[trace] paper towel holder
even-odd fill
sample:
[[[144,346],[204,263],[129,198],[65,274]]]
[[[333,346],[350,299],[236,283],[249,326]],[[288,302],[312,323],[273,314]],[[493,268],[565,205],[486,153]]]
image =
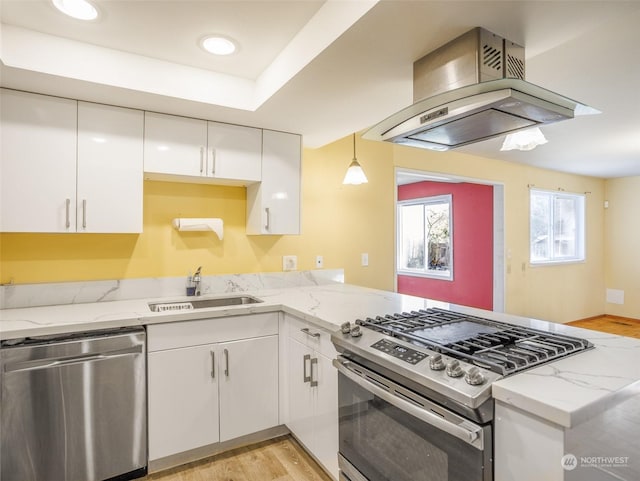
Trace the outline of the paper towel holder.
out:
[[[174,218],[172,224],[175,229],[181,232],[214,232],[220,240],[223,240],[223,220],[219,218]]]

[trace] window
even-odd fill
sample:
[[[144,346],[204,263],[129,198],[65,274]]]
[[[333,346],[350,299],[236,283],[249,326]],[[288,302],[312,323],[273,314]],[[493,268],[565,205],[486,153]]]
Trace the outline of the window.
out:
[[[530,263],[537,264],[584,261],[585,257],[584,238],[585,196],[583,195],[537,190],[531,189],[530,194]]]
[[[452,237],[451,195],[440,196],[402,201],[398,203],[398,270],[399,274],[425,276],[452,279],[453,266]]]

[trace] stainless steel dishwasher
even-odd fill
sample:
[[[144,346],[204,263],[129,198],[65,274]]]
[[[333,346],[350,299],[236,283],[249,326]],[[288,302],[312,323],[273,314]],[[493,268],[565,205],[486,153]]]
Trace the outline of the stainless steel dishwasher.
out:
[[[0,479],[6,481],[81,481],[127,480],[145,476],[147,469],[146,399],[146,336],[143,328],[127,328],[54,337],[29,338],[16,341],[3,341],[0,356],[1,392],[0,405],[2,428],[1,436]]]

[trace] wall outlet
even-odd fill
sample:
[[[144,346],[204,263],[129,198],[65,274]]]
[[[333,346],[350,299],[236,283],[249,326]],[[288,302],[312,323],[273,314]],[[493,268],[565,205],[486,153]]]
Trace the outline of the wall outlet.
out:
[[[364,266],[368,266],[369,264],[369,262],[368,253],[362,253],[361,256],[361,265]]]
[[[315,265],[317,269],[323,268],[323,256],[319,255],[317,256],[316,257],[316,261]]]
[[[292,271],[297,270],[297,256],[293,255],[286,255],[288,256],[283,256],[283,268],[282,266],[283,271]]]

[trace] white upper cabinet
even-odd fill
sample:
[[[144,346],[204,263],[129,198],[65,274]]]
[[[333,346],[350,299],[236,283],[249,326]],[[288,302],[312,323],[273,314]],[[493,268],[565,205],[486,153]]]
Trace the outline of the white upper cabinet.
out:
[[[204,176],[206,172],[207,122],[203,120],[194,119],[150,112],[145,112],[144,153],[144,171],[150,173],[169,174],[187,176]]]
[[[300,186],[301,164],[301,136],[294,134],[267,130],[263,130],[262,183],[247,186],[247,234],[300,234]]]
[[[77,217],[76,224],[78,232],[97,233],[142,233],[143,217],[143,111],[90,103],[78,102],[78,108]]]
[[[3,89],[1,93],[2,155],[0,162],[2,199],[0,226],[3,232],[80,232],[105,233],[138,233],[142,231],[142,165],[143,113],[139,111]]]
[[[216,122],[208,122],[208,136],[207,167],[208,175],[218,179],[241,180],[257,182],[261,180],[262,170],[262,130],[260,129]]]
[[[0,174],[0,230],[4,232],[75,232],[76,200],[76,152],[77,102],[72,100],[1,89],[0,94],[1,115],[0,120],[1,143]]]
[[[261,150],[262,133],[261,129],[155,113],[145,112],[144,170],[148,179],[190,182],[231,184],[243,185],[261,180]]]

